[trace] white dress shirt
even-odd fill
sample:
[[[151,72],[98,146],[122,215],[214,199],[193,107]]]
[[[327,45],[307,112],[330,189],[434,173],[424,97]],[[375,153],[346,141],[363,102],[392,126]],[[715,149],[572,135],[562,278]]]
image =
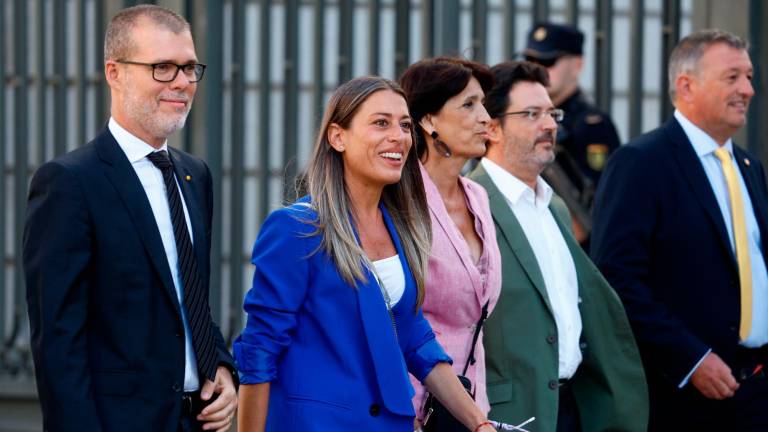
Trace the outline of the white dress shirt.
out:
[[[191,337],[191,332],[184,307],[182,282],[180,277],[176,244],[164,180],[162,173],[146,156],[153,152],[161,150],[167,150],[167,142],[160,149],[156,149],[130,133],[118,124],[114,119],[110,118],[108,125],[110,131],[130,162],[144,189],[156,221],[161,237],[182,314],[182,318],[185,334],[185,369],[184,392],[196,391],[200,387],[197,371],[197,365]],[[182,202],[185,218],[191,241],[193,241],[193,235],[188,210],[180,187],[179,192]]]
[[[533,251],[543,277],[558,332],[559,379],[570,379],[575,373],[582,359],[579,343],[582,327],[582,323],[578,306],[578,280],[574,262],[562,233],[554,218],[549,206],[553,193],[552,189],[541,177],[537,177],[536,187],[535,191],[526,184],[487,158],[483,158],[481,163],[491,179],[503,195],[521,226]]]

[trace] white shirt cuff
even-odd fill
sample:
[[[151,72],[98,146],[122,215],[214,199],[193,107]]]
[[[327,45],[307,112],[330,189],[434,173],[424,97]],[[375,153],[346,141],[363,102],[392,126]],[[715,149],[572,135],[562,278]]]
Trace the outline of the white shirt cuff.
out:
[[[709,353],[711,353],[711,347],[701,358],[686,376],[678,386],[678,388],[683,388],[689,381],[692,375],[701,364]]]

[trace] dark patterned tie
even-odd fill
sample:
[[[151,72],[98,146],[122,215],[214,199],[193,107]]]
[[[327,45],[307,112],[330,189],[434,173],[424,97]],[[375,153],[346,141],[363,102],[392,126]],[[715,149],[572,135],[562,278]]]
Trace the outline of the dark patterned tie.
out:
[[[211,329],[211,319],[209,306],[207,302],[203,284],[200,277],[193,247],[190,238],[179,190],[176,183],[171,162],[166,151],[162,150],[157,152],[150,153],[147,157],[163,174],[177,249],[179,272],[182,280],[184,305],[192,334],[192,339],[199,370],[207,379],[214,380],[217,366],[217,357],[215,343]]]

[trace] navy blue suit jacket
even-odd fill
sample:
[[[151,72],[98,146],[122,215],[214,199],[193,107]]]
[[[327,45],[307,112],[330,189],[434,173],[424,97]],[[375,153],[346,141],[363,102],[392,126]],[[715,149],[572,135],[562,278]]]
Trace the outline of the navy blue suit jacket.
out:
[[[321,235],[314,235],[316,214],[305,201],[273,212],[262,225],[253,253],[253,262],[256,266],[253,287],[247,294],[244,307],[248,315],[247,327],[235,342],[234,349],[243,384],[271,382],[267,431],[412,431],[414,412],[411,399],[414,394],[407,372],[423,380],[437,362],[450,360],[436,340],[431,328],[420,310],[416,310],[416,285],[388,212],[381,206],[384,220],[399,256],[405,277],[405,290],[401,299],[393,308],[393,323],[374,275],[366,269],[366,282],[353,287],[342,279],[331,257],[320,248]]]
[[[91,142],[79,149],[42,165],[32,179],[28,202],[23,251],[36,378],[44,419],[44,428],[49,431],[177,431],[185,366],[184,333],[179,304],[161,238],[146,194],[132,166],[109,131],[105,129]],[[212,211],[212,181],[207,166],[200,160],[174,149],[169,150],[188,210],[193,233],[195,251],[207,297],[210,266],[209,258]],[[232,366],[233,362],[216,325],[211,322],[218,345],[220,363]]]
[[[679,123],[673,118],[663,126],[622,147],[611,157],[596,196],[592,250],[592,258],[623,300],[641,350],[649,378],[660,377],[676,387],[710,348],[728,364],[732,364],[739,341],[740,297],[737,266],[720,209],[700,161]],[[762,238],[763,258],[768,257],[768,196],[763,168],[759,161],[741,148],[734,146],[734,155],[749,192]]]

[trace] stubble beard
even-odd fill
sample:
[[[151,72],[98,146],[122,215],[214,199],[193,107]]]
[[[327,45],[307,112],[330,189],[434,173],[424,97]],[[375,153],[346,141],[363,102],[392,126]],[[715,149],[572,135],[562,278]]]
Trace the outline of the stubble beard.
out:
[[[175,109],[173,114],[168,114],[160,112],[159,95],[156,99],[149,100],[138,97],[136,93],[128,93],[125,98],[125,107],[127,115],[148,132],[151,136],[164,139],[184,127],[192,102],[192,97],[184,107]],[[186,94],[182,97],[186,98]]]

